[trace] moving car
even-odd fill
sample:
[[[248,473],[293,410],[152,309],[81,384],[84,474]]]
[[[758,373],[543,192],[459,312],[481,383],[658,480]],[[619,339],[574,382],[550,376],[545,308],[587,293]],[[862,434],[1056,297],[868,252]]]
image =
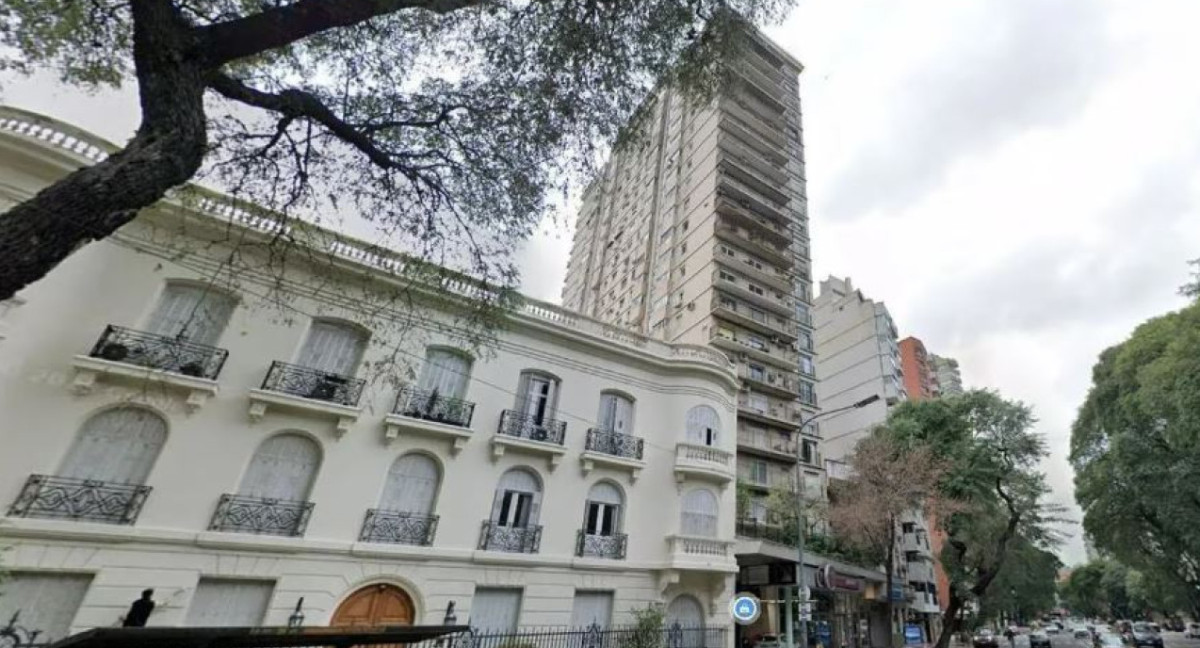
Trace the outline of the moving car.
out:
[[[999,640],[996,634],[992,631],[988,629],[981,629],[976,633],[972,639],[972,644],[973,648],[999,648]]]
[[[1029,648],[1052,648],[1050,637],[1045,631],[1034,631],[1029,634]]]
[[[1136,648],[1163,648],[1163,639],[1158,633],[1154,631],[1151,624],[1143,622],[1132,623],[1130,644]]]
[[[1058,625],[1054,624],[1050,624],[1045,628],[1044,632],[1048,635],[1055,635],[1059,634],[1061,629]]]
[[[1114,633],[1109,632],[1096,635],[1094,643],[1096,648],[1125,648],[1125,644],[1122,638],[1118,635]]]

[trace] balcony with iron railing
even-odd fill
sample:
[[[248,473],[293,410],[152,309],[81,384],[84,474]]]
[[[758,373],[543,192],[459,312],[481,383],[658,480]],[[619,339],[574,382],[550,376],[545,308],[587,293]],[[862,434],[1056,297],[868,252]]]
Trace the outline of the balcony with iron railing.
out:
[[[733,480],[735,476],[734,454],[716,447],[684,442],[676,444],[676,455],[674,469],[677,481],[682,482],[688,479],[698,479],[724,484]]]
[[[566,422],[552,419],[549,415],[535,415],[516,410],[503,410],[496,433],[491,440],[493,457],[497,458],[503,455],[509,450],[547,458],[551,470],[556,469],[566,452],[565,445]]]
[[[644,440],[639,437],[601,428],[592,428],[587,431],[584,451],[580,456],[583,473],[588,474],[598,465],[613,469],[627,471],[632,479],[636,480],[645,464],[643,456],[644,450]]]
[[[422,389],[409,385],[401,388],[396,399],[392,412],[385,416],[384,439],[387,444],[394,442],[402,434],[412,434],[449,441],[452,455],[460,452],[472,436],[471,423],[475,404],[471,401],[443,396],[435,390]]]
[[[435,515],[377,509],[368,509],[360,534],[359,540],[365,542],[425,546],[430,546],[433,542],[439,517]]]
[[[581,557],[594,557],[612,559],[624,559],[626,555],[628,535],[623,533],[616,533],[605,535],[587,533],[585,529],[580,529],[577,534],[575,555]]]
[[[483,522],[478,546],[480,550],[512,553],[535,554],[539,552],[543,526],[538,525],[521,527],[509,526],[503,526],[496,522],[488,520]]]
[[[296,412],[334,418],[335,422],[335,435],[339,438],[346,433],[362,412],[362,408],[358,405],[366,380],[279,361],[273,361],[259,389],[251,390],[249,415],[252,421],[262,420],[269,408],[276,407]]]
[[[222,494],[209,526],[210,531],[232,532],[293,537],[303,536],[314,506],[312,502],[248,496],[233,494]]]
[[[129,525],[135,522],[146,499],[151,490],[151,486],[47,475],[33,474],[28,477],[22,489],[8,511],[7,516],[59,519]]]
[[[229,354],[227,350],[190,341],[181,336],[169,337],[109,324],[87,354],[75,356],[73,363],[75,374],[72,385],[75,392],[81,394],[90,393],[100,378],[137,385],[148,381],[178,389],[187,394],[186,407],[192,412],[217,392],[217,379]]]
[[[716,225],[715,235],[720,239],[745,248],[753,252],[758,256],[778,266],[789,268],[793,265],[794,259],[788,247],[788,243],[774,236],[764,236],[751,229],[737,225],[737,219],[730,219],[729,215],[722,213]]]
[[[796,401],[788,401],[761,394],[757,395],[743,392],[738,395],[739,415],[755,420],[782,427],[791,428],[798,427],[803,417],[803,413]]]

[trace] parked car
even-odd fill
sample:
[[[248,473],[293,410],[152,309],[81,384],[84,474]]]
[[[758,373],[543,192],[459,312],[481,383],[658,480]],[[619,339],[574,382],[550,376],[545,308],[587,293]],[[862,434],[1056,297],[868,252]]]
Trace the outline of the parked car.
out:
[[[1132,623],[1130,644],[1136,648],[1163,648],[1163,639],[1159,634],[1153,630],[1152,624],[1142,622]]]
[[[1147,624],[1154,633],[1158,634],[1162,634],[1162,628],[1159,624],[1152,622],[1148,622]]]
[[[972,644],[973,648],[999,648],[999,640],[996,634],[992,631],[988,629],[982,629],[977,632],[972,639]]]
[[[1096,635],[1094,642],[1095,648],[1125,648],[1126,644],[1118,634],[1109,632]]]
[[[1052,648],[1051,640],[1047,632],[1038,630],[1030,633],[1029,636],[1029,648]]]
[[[764,634],[753,644],[753,648],[790,648],[789,644],[786,642],[785,638],[772,634]]]
[[[1185,637],[1190,638],[1200,638],[1200,623],[1194,622],[1189,622],[1184,631]]]
[[[1078,639],[1092,639],[1092,632],[1088,628],[1084,627],[1077,627],[1072,630],[1072,634],[1073,638]]]
[[[1049,624],[1043,631],[1048,635],[1055,635],[1059,634],[1061,629],[1058,625],[1054,624]]]

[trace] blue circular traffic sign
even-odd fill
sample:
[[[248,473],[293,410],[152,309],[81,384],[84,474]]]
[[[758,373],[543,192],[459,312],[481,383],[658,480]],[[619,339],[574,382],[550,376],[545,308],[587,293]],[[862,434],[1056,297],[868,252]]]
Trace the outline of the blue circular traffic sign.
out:
[[[754,623],[759,617],[761,613],[761,602],[755,595],[748,593],[739,593],[731,600],[730,607],[730,612],[734,621],[742,625],[748,625]]]

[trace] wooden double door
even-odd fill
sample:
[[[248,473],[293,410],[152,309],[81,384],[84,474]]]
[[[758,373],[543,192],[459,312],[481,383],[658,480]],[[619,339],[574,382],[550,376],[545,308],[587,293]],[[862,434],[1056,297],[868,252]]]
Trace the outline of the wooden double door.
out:
[[[389,584],[373,584],[359,589],[339,605],[333,616],[331,625],[336,627],[353,626],[379,626],[412,625],[414,620],[414,607],[411,597],[400,588]]]

